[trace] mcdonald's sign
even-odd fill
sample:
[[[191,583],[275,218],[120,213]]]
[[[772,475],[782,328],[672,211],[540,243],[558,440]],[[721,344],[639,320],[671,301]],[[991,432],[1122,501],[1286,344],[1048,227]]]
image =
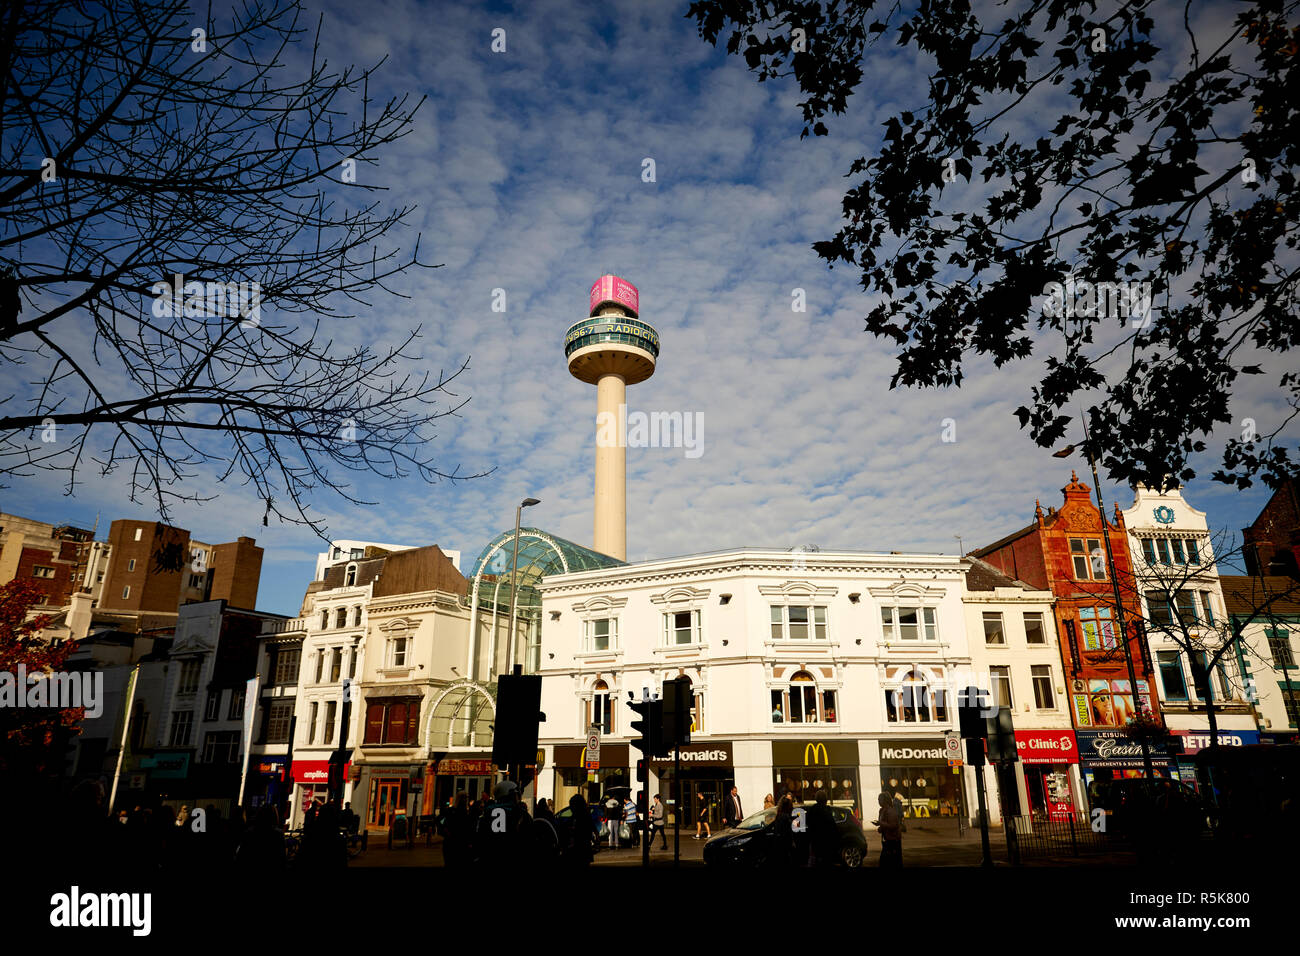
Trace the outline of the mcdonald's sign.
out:
[[[829,766],[830,762],[827,750],[825,744],[821,742],[810,742],[805,745],[803,761],[804,766],[815,766],[822,765]]]

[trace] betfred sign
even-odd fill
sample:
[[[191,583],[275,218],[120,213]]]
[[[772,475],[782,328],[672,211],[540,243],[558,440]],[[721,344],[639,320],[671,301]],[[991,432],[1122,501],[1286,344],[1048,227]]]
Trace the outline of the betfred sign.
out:
[[[1017,754],[1022,762],[1028,764],[1055,764],[1078,763],[1079,758],[1078,749],[1073,731],[1067,730],[1054,731],[1042,730],[1015,730],[1015,737]]]
[[[1178,730],[1171,732],[1183,739],[1184,749],[1184,754],[1193,754],[1209,747],[1211,736],[1208,732]],[[1218,733],[1218,744],[1222,747],[1239,747],[1259,743],[1259,734],[1255,731],[1229,731]]]

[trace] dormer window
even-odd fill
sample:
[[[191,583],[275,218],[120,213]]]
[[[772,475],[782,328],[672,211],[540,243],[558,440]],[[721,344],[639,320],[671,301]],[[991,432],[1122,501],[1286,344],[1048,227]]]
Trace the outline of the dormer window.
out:
[[[354,564],[348,564],[345,575],[345,586],[355,586],[357,577],[357,566]]]

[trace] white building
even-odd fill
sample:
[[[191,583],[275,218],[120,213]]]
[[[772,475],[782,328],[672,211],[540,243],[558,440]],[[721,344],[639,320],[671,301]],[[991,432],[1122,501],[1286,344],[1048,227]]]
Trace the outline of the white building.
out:
[[[329,550],[318,554],[314,580],[319,581],[323,579],[326,568],[337,563],[360,560],[369,557],[378,557],[384,554],[408,550],[414,547],[409,545],[389,544],[349,539],[331,540]],[[456,568],[460,570],[460,552],[443,550],[443,553],[451,560]]]
[[[1170,733],[1182,738],[1184,752],[1177,761],[1178,776],[1187,782],[1195,783],[1194,754],[1208,745],[1207,705],[1194,683],[1186,640],[1175,640],[1186,625],[1194,651],[1206,661],[1228,637],[1227,614],[1206,514],[1190,506],[1176,487],[1162,494],[1146,487],[1137,488],[1133,505],[1123,512],[1145,624],[1148,649],[1156,675],[1161,712]],[[1221,744],[1232,745],[1258,742],[1257,729],[1235,652],[1226,653],[1210,678]]]
[[[956,710],[948,689],[971,668],[964,617],[962,560],[954,556],[852,552],[791,552],[743,549],[546,576],[540,583],[542,632],[539,674],[543,675],[541,743],[546,760],[538,789],[561,807],[574,792],[601,788],[619,777],[635,789],[636,749],[629,751],[629,694],[658,693],[665,678],[689,677],[696,697],[692,743],[681,752],[685,821],[693,822],[704,808],[714,825],[720,822],[721,797],[735,783],[745,811],[761,809],[764,794],[811,799],[818,788],[871,820],[881,787],[897,789],[909,815],[939,821],[967,810],[960,779],[943,757],[942,734],[956,725]],[[582,764],[582,739],[589,724],[608,724],[601,746],[600,767],[590,779]],[[647,789],[672,800],[672,760],[653,761]]]
[[[1058,818],[1086,809],[1086,797],[1080,773],[1079,756],[1071,721],[1060,644],[1053,612],[1054,594],[1009,577],[979,558],[967,557],[966,589],[963,597],[976,686],[991,690],[990,705],[1012,709],[1019,761],[1014,765],[1021,814],[1037,819]],[[997,794],[992,768],[986,768],[986,785],[989,795]],[[991,820],[1001,819],[999,802],[990,795]],[[967,787],[974,788],[974,769],[966,765]]]
[[[1280,575],[1248,576],[1224,576],[1219,579],[1228,613],[1242,634],[1236,653],[1237,664],[1243,672],[1247,697],[1253,702],[1261,741],[1287,744],[1295,741],[1300,723],[1300,608],[1300,581]]]

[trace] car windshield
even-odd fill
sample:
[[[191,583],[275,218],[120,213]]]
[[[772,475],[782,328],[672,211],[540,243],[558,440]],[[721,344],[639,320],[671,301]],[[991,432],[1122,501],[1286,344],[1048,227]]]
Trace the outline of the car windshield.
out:
[[[737,825],[737,829],[748,830],[755,830],[760,829],[769,824],[775,819],[776,813],[776,808],[767,808],[750,815]]]

